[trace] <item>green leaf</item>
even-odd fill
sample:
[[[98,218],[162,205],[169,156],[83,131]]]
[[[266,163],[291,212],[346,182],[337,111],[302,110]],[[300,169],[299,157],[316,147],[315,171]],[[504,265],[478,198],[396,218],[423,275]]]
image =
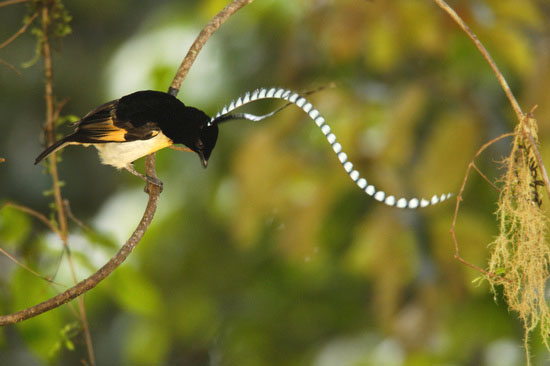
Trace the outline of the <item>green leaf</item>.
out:
[[[485,280],[485,276],[479,276],[475,278],[471,281],[477,287],[481,286],[484,280]]]
[[[67,339],[65,341],[65,346],[68,350],[73,351],[75,350],[74,344],[71,340]]]

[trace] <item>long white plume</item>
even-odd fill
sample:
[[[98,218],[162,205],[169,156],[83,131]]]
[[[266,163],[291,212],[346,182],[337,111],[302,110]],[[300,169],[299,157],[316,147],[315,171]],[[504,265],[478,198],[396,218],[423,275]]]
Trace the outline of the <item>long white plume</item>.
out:
[[[257,122],[267,118],[275,114],[286,106],[281,107],[267,114],[259,116],[247,113],[233,114],[229,114],[234,110],[248,103],[263,99],[282,99],[299,107],[309,116],[322,131],[344,169],[357,186],[370,196],[379,201],[391,206],[395,206],[399,208],[411,208],[424,207],[436,204],[448,199],[451,195],[450,193],[438,195],[434,195],[431,199],[417,198],[408,199],[404,198],[397,199],[394,195],[387,195],[384,191],[376,189],[373,185],[369,184],[366,179],[361,177],[359,172],[353,168],[353,164],[349,161],[346,153],[342,151],[342,146],[337,141],[335,134],[331,132],[330,126],[326,123],[325,119],[315,107],[304,97],[297,93],[287,89],[281,88],[263,88],[255,90],[253,93],[248,92],[243,96],[233,101],[227,106],[226,106],[211,119],[209,125],[231,119],[244,119]]]

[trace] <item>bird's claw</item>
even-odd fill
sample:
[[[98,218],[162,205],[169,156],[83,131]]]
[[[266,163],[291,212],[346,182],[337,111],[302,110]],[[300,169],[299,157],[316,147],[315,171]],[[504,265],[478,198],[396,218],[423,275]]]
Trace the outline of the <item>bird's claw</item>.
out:
[[[144,188],[144,192],[148,194],[150,194],[149,188],[149,184],[156,186],[159,188],[159,193],[162,193],[163,189],[163,183],[160,179],[151,177],[149,176],[145,176],[147,184],[146,185]]]

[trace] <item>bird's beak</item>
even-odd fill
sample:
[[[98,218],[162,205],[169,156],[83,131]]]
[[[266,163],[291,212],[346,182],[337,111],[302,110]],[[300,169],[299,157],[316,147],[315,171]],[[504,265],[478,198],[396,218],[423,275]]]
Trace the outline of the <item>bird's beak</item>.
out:
[[[207,168],[208,162],[208,160],[204,155],[203,151],[200,151],[199,149],[198,153],[202,164],[204,168]]]

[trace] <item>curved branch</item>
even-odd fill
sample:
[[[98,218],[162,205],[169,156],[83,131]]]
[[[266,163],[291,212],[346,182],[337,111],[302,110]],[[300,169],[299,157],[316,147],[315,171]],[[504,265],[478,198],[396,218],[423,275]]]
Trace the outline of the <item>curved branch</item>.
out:
[[[491,57],[489,53],[473,32],[457,13],[443,0],[434,0],[436,4],[442,8],[457,24],[467,35],[471,39],[482,55],[486,60],[496,76],[512,107],[519,121],[523,119],[524,115],[520,107],[509,86],[492,57]]]
[[[460,254],[458,241],[455,230],[460,204],[463,199],[464,190],[472,168],[478,172],[492,187],[498,190],[498,188],[487,179],[485,175],[480,172],[475,164],[475,161],[487,148],[503,138],[514,136],[514,132],[503,134],[482,145],[478,151],[475,154],[468,165],[463,181],[456,198],[456,203],[453,220],[450,231],[453,240],[455,251],[454,258],[463,264],[480,272],[487,277],[493,277],[495,273],[491,273],[463,259]]]
[[[503,75],[500,71],[494,60],[478,38],[468,26],[452,8],[443,0],[434,0],[434,2],[446,12],[468,36],[473,42],[487,62],[496,76],[501,87],[505,93],[518,119],[518,123],[522,123],[525,126],[524,122],[526,118],[533,118],[533,113],[537,106],[533,107],[530,112],[524,114]],[[522,132],[526,140],[528,140],[533,150],[540,170],[544,180],[544,184],[548,198],[550,199],[550,181],[537,144],[530,132],[523,128]]]
[[[20,322],[53,309],[72,300],[93,288],[111,273],[125,260],[140,241],[147,230],[154,216],[157,206],[159,195],[159,188],[154,185],[149,185],[149,200],[143,216],[137,227],[131,236],[114,257],[96,272],[69,289],[48,300],[34,306],[12,314],[0,316],[0,326]],[[147,159],[149,167],[147,171],[154,174],[154,156],[149,156]]]
[[[148,183],[147,188],[149,199],[143,216],[134,232],[113,258],[96,272],[69,289],[44,302],[12,314],[0,316],[0,326],[16,323],[33,317],[58,307],[74,299],[93,288],[117,268],[129,255],[141,240],[148,228],[155,214],[160,193],[159,187]],[[254,0],[235,0],[217,14],[201,32],[184,59],[169,89],[169,93],[176,96],[182,83],[201,48],[212,34],[235,12]],[[146,156],[145,169],[147,175],[157,179],[155,167],[155,153]]]
[[[242,7],[254,1],[255,0],[234,0],[215,16],[202,30],[199,35],[193,43],[190,48],[184,59],[180,65],[172,82],[169,88],[168,93],[174,96],[178,94],[180,88],[183,81],[187,75],[198,54],[206,42],[215,31],[231,16]]]
[[[52,280],[51,277],[42,275],[32,269],[20,261],[5,250],[2,248],[0,248],[0,253],[1,253],[8,258],[13,262],[35,276],[44,280],[50,283],[65,287],[67,287],[67,286],[58,282]]]

